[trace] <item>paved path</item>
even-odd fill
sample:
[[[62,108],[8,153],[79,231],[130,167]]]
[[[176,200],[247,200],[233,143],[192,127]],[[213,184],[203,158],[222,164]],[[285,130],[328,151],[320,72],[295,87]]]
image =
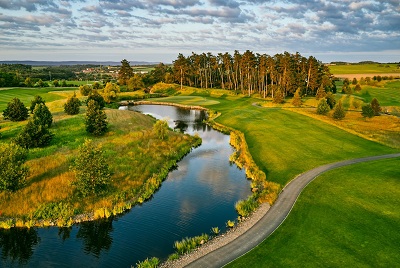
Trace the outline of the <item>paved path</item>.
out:
[[[277,229],[287,217],[303,189],[313,180],[322,173],[336,168],[363,162],[384,159],[400,157],[400,153],[394,154],[361,158],[343,161],[325,165],[318,167],[300,175],[291,181],[283,190],[275,203],[263,217],[261,220],[245,233],[230,243],[194,261],[185,267],[221,267],[229,263],[243,255],[258,245]]]

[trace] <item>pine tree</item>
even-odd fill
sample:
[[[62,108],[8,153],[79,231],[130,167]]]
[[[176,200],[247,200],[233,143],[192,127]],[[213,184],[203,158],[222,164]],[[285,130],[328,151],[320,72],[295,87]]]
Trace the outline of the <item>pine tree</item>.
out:
[[[331,92],[328,92],[326,96],[326,101],[330,108],[331,109],[333,109],[334,108],[336,104],[336,100],[334,96]]]
[[[280,89],[276,91],[272,102],[275,103],[276,103],[280,104],[285,102],[284,99],[284,94]]]
[[[375,117],[376,116],[379,116],[382,110],[378,101],[376,98],[373,98],[372,102],[371,100],[371,106],[374,112]]]
[[[366,117],[370,118],[374,117],[374,111],[371,105],[372,104],[367,104],[363,106],[362,107],[362,116],[366,118]]]
[[[336,105],[333,112],[333,115],[332,115],[334,119],[340,120],[344,118],[345,116],[345,111],[341,101],[339,99],[339,101]]]
[[[330,110],[330,108],[325,99],[321,99],[319,102],[318,106],[317,107],[317,114],[319,114],[326,115]]]
[[[20,99],[16,98],[15,98],[10,102],[9,102],[6,108],[3,112],[3,115],[4,119],[8,119],[12,121],[22,121],[27,119],[29,115],[28,110],[25,106],[21,101]]]
[[[33,117],[37,119],[38,123],[49,128],[50,128],[53,122],[53,118],[51,113],[48,108],[44,103],[39,103],[38,105],[37,103],[33,112]]]
[[[107,124],[107,117],[104,111],[100,109],[99,105],[93,100],[88,101],[86,116],[85,120],[86,130],[86,131],[96,136],[98,136],[102,135],[106,132],[108,127]]]
[[[31,104],[29,110],[31,113],[32,114],[33,114],[36,104],[41,104],[39,103],[45,104],[45,102],[43,98],[40,96],[38,95],[37,94],[31,102]]]
[[[302,104],[302,100],[300,94],[300,89],[299,87],[296,91],[292,100],[292,104],[297,107],[300,107]]]
[[[326,97],[326,92],[323,86],[321,85],[318,89],[316,95],[316,99],[318,100]]]
[[[121,62],[121,67],[118,73],[118,83],[121,85],[126,85],[128,81],[133,75],[133,70],[131,67],[129,62],[125,59],[124,58]]]
[[[93,90],[95,91],[92,91],[88,98],[86,102],[87,103],[91,100],[93,100],[98,104],[100,109],[103,109],[105,107],[106,103],[102,95],[99,94],[97,90]]]
[[[80,100],[77,98],[75,92],[74,95],[72,97],[68,98],[67,102],[64,105],[64,111],[69,115],[74,115],[79,113],[79,109],[81,104]]]

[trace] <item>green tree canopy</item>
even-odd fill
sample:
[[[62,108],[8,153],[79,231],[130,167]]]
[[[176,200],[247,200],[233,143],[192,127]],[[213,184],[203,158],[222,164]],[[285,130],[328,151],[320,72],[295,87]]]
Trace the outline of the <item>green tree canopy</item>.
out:
[[[88,97],[87,102],[86,100],[87,104],[90,100],[93,100],[98,104],[100,109],[103,109],[105,107],[106,103],[102,95],[99,94],[97,90],[93,90]]]
[[[85,119],[86,131],[96,136],[98,136],[102,135],[106,132],[108,128],[107,117],[104,111],[100,109],[99,105],[93,100],[90,100],[87,105],[87,110]]]
[[[36,95],[32,101],[31,102],[30,108],[29,109],[31,113],[32,114],[33,114],[36,104],[45,104],[45,100],[39,95]]]
[[[76,187],[77,191],[83,196],[87,196],[104,192],[109,184],[111,179],[111,173],[108,165],[103,155],[103,152],[99,146],[95,146],[91,140],[85,140],[84,144],[80,146],[77,157],[75,158],[71,167],[71,170],[75,173],[76,179],[73,183]]]
[[[121,62],[121,66],[118,73],[118,83],[121,85],[126,85],[128,81],[133,75],[133,70],[129,62],[125,59],[124,58]]]
[[[40,124],[49,128],[50,128],[53,122],[53,117],[47,106],[43,103],[39,103],[38,105],[37,103],[33,112],[33,116],[38,122]]]
[[[28,110],[23,103],[22,103],[20,99],[16,98],[15,98],[10,102],[8,103],[6,108],[3,112],[3,115],[4,119],[8,119],[12,121],[22,121],[27,119],[29,115]]]
[[[87,96],[91,93],[93,88],[92,89],[92,85],[88,84],[84,85],[83,85],[79,87],[80,92],[83,96]]]
[[[120,88],[117,84],[109,82],[108,82],[105,87],[102,91],[102,95],[107,104],[117,99],[117,94],[120,93]]]
[[[64,105],[64,109],[65,113],[69,114],[70,115],[74,115],[79,113],[79,109],[81,104],[80,100],[77,98],[75,93],[74,91],[74,95],[72,97],[68,98],[66,103]]]
[[[10,143],[6,144],[2,144],[0,147],[0,191],[8,190],[9,191],[15,191],[23,187],[25,184],[29,171],[28,167],[24,166],[24,164],[27,158],[27,151],[14,143]]]

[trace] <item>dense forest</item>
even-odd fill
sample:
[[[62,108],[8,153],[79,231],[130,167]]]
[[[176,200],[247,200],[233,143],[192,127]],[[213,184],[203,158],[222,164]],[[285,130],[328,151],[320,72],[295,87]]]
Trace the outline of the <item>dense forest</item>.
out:
[[[320,86],[327,92],[333,90],[334,87],[328,67],[323,64],[315,58],[311,56],[307,58],[300,55],[299,53],[291,54],[287,52],[270,56],[266,54],[255,54],[248,50],[242,54],[237,51],[232,55],[228,53],[215,55],[209,53],[197,54],[193,53],[187,57],[179,54],[173,65],[173,71],[175,82],[184,85],[205,88],[220,88],[244,92],[246,92],[250,95],[257,92],[265,97],[269,95],[273,97],[276,92],[281,91],[285,96],[293,95],[296,90],[300,88],[302,94],[309,95],[315,95]]]

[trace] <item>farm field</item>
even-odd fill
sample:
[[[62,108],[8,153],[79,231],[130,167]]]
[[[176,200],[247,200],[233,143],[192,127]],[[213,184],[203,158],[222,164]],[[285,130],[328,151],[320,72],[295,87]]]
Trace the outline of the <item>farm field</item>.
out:
[[[398,263],[398,252],[400,236],[400,203],[398,199],[400,192],[399,184],[400,172],[398,168],[400,164],[400,158],[354,165],[327,172],[309,184],[301,195],[285,222],[268,238],[261,244],[249,253],[227,266],[228,267],[244,267],[250,264],[254,267],[319,267],[323,266],[336,267],[348,266],[355,267],[396,267]]]
[[[331,73],[334,74],[372,74],[376,75],[390,73],[398,73],[400,76],[400,69],[397,64],[351,64],[347,65],[330,65],[329,68]]]

